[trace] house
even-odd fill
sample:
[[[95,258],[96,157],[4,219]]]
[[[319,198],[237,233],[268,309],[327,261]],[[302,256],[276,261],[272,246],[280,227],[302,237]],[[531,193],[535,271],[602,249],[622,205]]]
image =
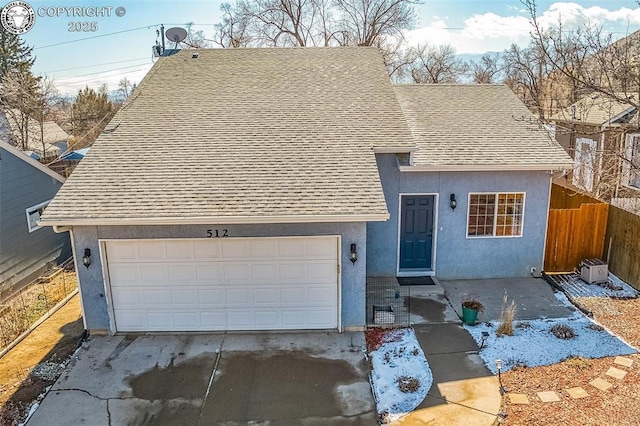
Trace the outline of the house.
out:
[[[50,264],[57,264],[71,257],[70,239],[68,233],[55,234],[52,228],[39,226],[38,221],[43,210],[61,187],[65,179],[5,141],[0,141],[0,293],[20,287],[38,276]]]
[[[551,119],[555,124],[556,139],[573,158],[573,169],[566,179],[558,179],[557,183],[577,189],[606,202],[629,204],[640,197],[640,118],[637,113],[638,95],[620,93],[614,98],[599,93],[584,97],[574,104],[554,115]]]
[[[52,161],[67,150],[69,139],[70,136],[54,121],[45,121],[41,123],[33,118],[29,118],[26,125],[19,124],[20,118],[20,113],[15,110],[10,110],[0,115],[0,128],[3,134],[13,140],[13,145],[26,152],[33,158],[43,161]]]
[[[570,158],[505,86],[392,86],[376,48],[192,49],[159,59],[51,203],[40,223],[72,233],[87,330],[98,332],[306,329],[359,329],[364,326],[367,276],[434,275],[444,278],[474,278],[528,276],[532,268],[542,268],[551,171],[571,166]]]

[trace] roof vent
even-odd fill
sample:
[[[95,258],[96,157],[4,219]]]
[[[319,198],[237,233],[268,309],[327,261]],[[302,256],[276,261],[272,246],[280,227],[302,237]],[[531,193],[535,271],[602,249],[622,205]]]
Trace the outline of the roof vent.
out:
[[[192,55],[192,59],[197,59],[199,57],[199,53],[193,53]]]

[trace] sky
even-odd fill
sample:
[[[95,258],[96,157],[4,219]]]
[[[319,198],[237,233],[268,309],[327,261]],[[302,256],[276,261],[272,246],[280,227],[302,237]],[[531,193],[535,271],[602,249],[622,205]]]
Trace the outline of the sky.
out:
[[[96,88],[106,83],[111,91],[117,89],[119,80],[126,77],[132,82],[139,82],[153,64],[152,51],[161,23],[166,29],[192,23],[194,31],[202,30],[206,37],[212,37],[214,24],[219,22],[221,1],[163,0],[47,1],[27,0],[36,13],[35,25],[23,37],[33,49],[36,60],[33,68],[34,74],[51,77],[62,94],[73,95],[86,85]],[[409,44],[452,45],[459,54],[477,54],[502,51],[514,43],[524,46],[528,44],[531,28],[528,15],[519,0],[424,0],[415,8],[419,19],[415,28],[405,34]],[[585,0],[561,2],[538,0],[538,12],[544,25],[554,25],[560,16],[565,26],[591,23],[600,25],[617,39],[640,28],[640,8],[635,0]],[[61,8],[74,6],[101,8],[105,17],[70,16]]]

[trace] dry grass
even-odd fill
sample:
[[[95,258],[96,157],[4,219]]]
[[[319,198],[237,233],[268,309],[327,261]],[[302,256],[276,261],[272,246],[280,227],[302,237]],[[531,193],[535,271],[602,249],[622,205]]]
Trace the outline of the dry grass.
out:
[[[513,321],[515,316],[516,310],[516,306],[514,301],[512,299],[511,303],[508,303],[507,293],[505,292],[502,303],[500,315],[500,323],[496,331],[496,335],[500,336],[504,335],[513,336]]]
[[[63,299],[77,287],[77,280],[75,271],[63,270],[47,282],[35,283],[29,286],[0,306],[0,349],[4,348],[25,331],[49,310]]]
[[[638,425],[640,417],[640,356],[636,355],[627,356],[635,361],[630,368],[613,364],[615,357],[596,359],[573,358],[551,366],[528,368],[517,368],[502,375],[503,382],[510,392],[526,394],[531,403],[527,405],[510,404],[508,398],[504,398],[504,407],[508,415],[503,424],[511,425]],[[593,312],[596,321],[635,347],[640,344],[640,324],[637,323],[635,314],[640,308],[640,300],[617,300],[602,298],[580,298],[577,302]],[[550,403],[542,403],[535,392],[554,390],[560,397],[562,401]],[[567,395],[566,388],[582,386],[590,396],[575,400]],[[604,374],[612,366],[628,372],[623,380],[617,380]],[[614,385],[606,391],[601,391],[588,383],[598,377]]]

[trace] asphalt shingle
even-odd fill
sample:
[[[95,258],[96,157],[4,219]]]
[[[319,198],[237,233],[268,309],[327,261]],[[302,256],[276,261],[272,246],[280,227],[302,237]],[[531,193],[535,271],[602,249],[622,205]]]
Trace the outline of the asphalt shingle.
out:
[[[210,220],[237,217],[281,217],[285,223],[288,216],[339,216],[374,215],[379,221],[388,215],[372,147],[398,146],[410,148],[415,145],[378,51],[374,48],[291,48],[287,49],[218,49],[193,51],[184,50],[172,56],[159,59],[125,105],[116,115],[46,210],[42,224],[71,224],[83,219],[106,223],[119,220],[165,219],[169,221]]]
[[[458,166],[468,168],[475,166],[490,166],[498,170],[506,166],[528,168],[542,166],[570,167],[572,163],[570,158],[558,143],[553,140],[533,115],[506,85],[430,85],[394,85],[395,90],[419,149],[413,156],[415,166]]]

